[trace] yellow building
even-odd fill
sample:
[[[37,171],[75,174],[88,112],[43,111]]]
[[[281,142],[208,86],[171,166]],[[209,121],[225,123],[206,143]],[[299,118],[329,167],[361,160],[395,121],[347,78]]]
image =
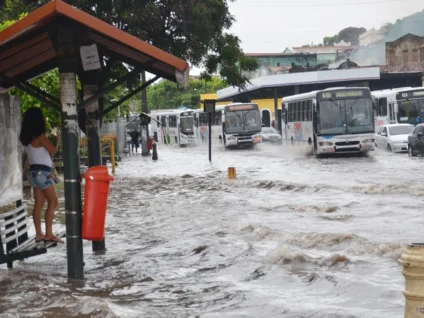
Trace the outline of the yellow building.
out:
[[[257,99],[251,100],[252,103],[256,103],[261,111],[263,119],[264,118],[270,118],[270,121],[275,120],[275,114],[274,99],[270,98],[271,99]],[[215,93],[210,93],[206,94],[201,94],[200,96],[200,100],[209,99],[217,99],[217,94]],[[216,103],[217,106],[222,105],[226,105],[232,102],[233,101],[230,100],[226,101],[221,101]],[[282,99],[283,98],[279,98],[278,101],[278,109],[281,109]]]

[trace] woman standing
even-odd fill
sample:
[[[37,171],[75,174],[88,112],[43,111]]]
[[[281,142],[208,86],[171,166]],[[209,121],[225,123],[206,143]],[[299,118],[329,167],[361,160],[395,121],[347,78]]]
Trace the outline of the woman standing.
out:
[[[54,235],[52,228],[54,216],[54,211],[58,205],[58,200],[55,187],[55,183],[51,176],[53,163],[51,158],[58,150],[59,142],[57,136],[54,136],[54,145],[48,140],[45,134],[46,130],[45,120],[40,108],[32,107],[24,114],[20,134],[20,140],[25,149],[29,165],[28,178],[29,183],[32,185],[34,194],[34,201],[33,217],[36,233],[36,242],[47,241],[52,241],[62,243],[64,242]],[[46,230],[44,235],[41,228],[41,211],[44,205],[47,200],[47,209],[45,213],[45,220]]]

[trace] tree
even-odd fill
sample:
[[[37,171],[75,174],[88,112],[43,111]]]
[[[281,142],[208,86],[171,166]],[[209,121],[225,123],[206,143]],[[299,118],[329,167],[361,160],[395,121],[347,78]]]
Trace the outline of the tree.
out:
[[[349,27],[344,29],[339,32],[338,37],[339,41],[343,40],[344,41],[348,43],[351,43],[351,45],[359,45],[359,37],[362,33],[366,32],[366,29],[362,27],[361,28],[353,27]]]
[[[385,36],[387,36],[392,28],[393,26],[393,24],[391,23],[385,23],[380,29],[381,33]]]
[[[241,48],[239,38],[226,32],[232,25],[235,20],[229,11],[228,2],[234,0],[141,0],[137,1],[129,0],[112,1],[108,0],[67,0],[68,4],[72,5],[160,48],[172,54],[188,61],[196,67],[204,66],[207,75],[218,73],[228,85],[239,86],[243,87],[248,82],[247,78],[241,75],[243,71],[250,71],[258,67],[256,60],[245,57]],[[15,0],[9,2],[7,9],[2,15],[13,20],[18,12],[31,11],[50,0]]]
[[[339,42],[339,37],[337,33],[336,35],[332,36],[328,36],[324,37],[323,42],[324,46],[334,46],[335,43]]]
[[[185,88],[173,82],[163,80],[156,84],[148,87],[147,92],[149,104],[149,109],[172,109],[184,106],[192,108],[198,108],[200,101],[200,94],[203,92],[214,92],[225,87],[227,85],[218,77],[214,76],[209,79],[211,80],[195,79],[189,80],[187,87]],[[134,102],[140,111],[140,100]]]

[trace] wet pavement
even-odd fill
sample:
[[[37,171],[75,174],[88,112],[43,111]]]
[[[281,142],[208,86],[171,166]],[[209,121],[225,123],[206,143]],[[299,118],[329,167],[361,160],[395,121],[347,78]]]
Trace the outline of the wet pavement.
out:
[[[108,250],[105,255],[93,255],[90,242],[84,242],[86,282],[82,285],[66,281],[66,245],[50,249],[47,254],[16,263],[14,271],[0,270],[0,317],[317,317],[402,317],[404,308],[402,268],[397,262],[407,243],[424,241],[422,234],[423,217],[420,208],[423,202],[424,186],[419,177],[424,160],[377,150],[366,157],[317,159],[309,155],[305,146],[261,146],[251,150],[225,150],[215,144],[210,165],[206,147],[184,148],[160,145],[158,162],[138,156],[124,158],[116,170],[116,181],[112,184],[107,218],[106,241]],[[228,166],[236,166],[238,180],[227,180]],[[63,210],[61,206],[55,227],[62,230]]]

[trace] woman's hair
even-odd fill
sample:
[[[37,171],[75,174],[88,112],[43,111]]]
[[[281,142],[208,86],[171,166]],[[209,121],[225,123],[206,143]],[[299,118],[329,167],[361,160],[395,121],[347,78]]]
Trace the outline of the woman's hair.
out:
[[[27,146],[34,140],[46,132],[46,127],[44,117],[42,112],[40,108],[36,107],[32,107],[24,113],[21,127],[20,138],[21,143],[25,146]]]

